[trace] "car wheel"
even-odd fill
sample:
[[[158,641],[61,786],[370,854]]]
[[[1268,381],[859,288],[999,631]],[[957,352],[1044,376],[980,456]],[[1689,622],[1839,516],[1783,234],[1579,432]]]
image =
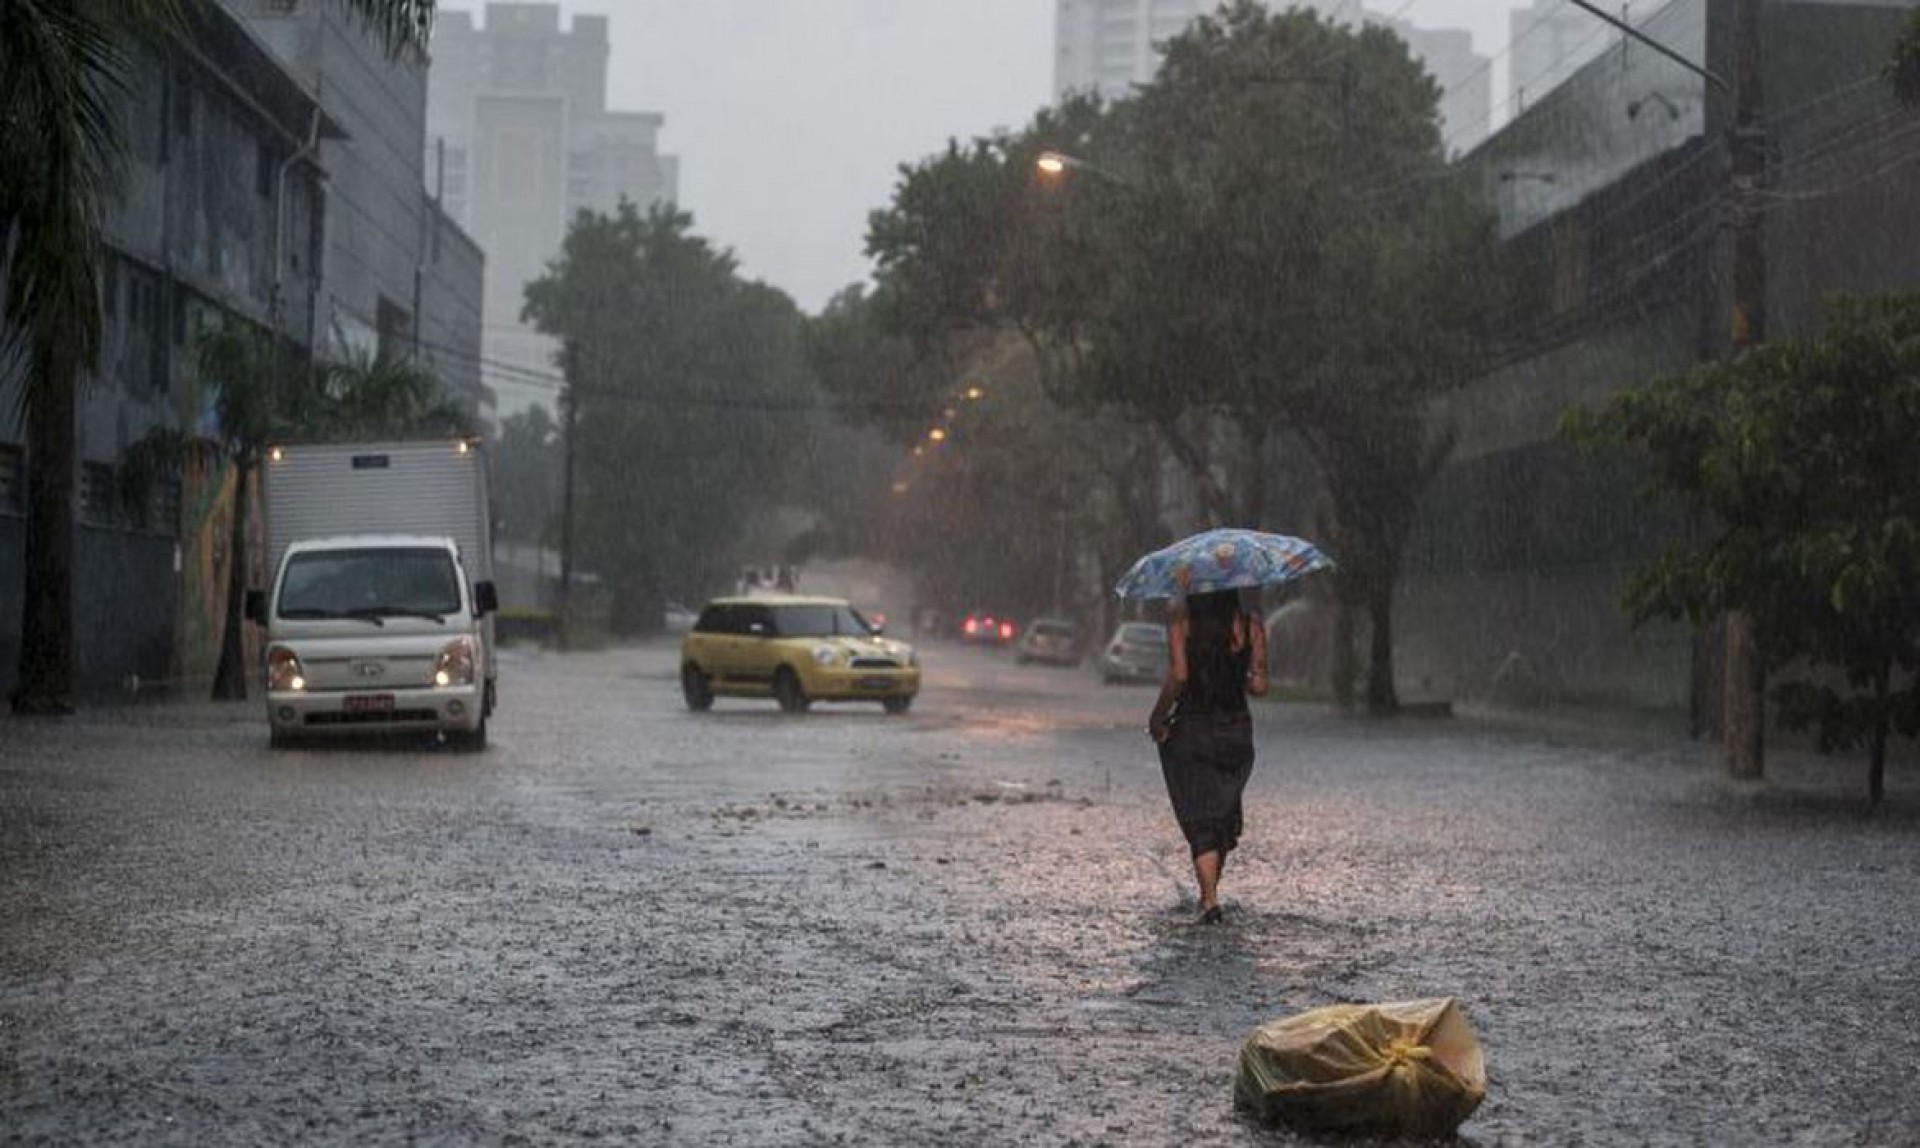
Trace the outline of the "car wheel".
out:
[[[684,700],[688,709],[695,712],[705,712],[713,706],[714,698],[706,675],[694,664],[688,663],[683,667],[681,676]]]
[[[782,710],[791,713],[805,712],[811,703],[805,693],[799,678],[790,667],[782,666],[776,673],[773,689],[775,697]]]
[[[911,708],[914,698],[909,695],[885,698],[882,702],[885,712],[889,714],[904,714]]]
[[[477,727],[469,731],[462,730],[450,731],[446,734],[446,740],[449,747],[459,752],[474,753],[484,751],[488,743],[487,720],[483,717]]]

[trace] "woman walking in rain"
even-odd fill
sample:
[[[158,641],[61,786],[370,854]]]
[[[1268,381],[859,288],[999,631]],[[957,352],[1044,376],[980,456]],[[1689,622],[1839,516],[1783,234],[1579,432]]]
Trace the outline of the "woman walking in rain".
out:
[[[1193,593],[1175,605],[1169,628],[1169,669],[1148,720],[1148,733],[1158,746],[1164,776],[1177,822],[1190,848],[1204,924],[1215,924],[1223,918],[1217,892],[1224,865],[1242,830],[1242,793],[1250,775],[1254,757],[1248,695],[1263,696],[1268,690],[1268,661],[1264,625],[1241,607],[1238,589]]]

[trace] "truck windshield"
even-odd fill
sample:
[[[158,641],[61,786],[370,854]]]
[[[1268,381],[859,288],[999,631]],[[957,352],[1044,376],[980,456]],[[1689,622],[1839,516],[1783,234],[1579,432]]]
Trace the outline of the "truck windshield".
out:
[[[287,618],[372,618],[412,616],[439,618],[460,611],[461,601],[456,569],[448,552],[442,548],[374,548],[299,552],[288,560],[279,595],[278,614]]]

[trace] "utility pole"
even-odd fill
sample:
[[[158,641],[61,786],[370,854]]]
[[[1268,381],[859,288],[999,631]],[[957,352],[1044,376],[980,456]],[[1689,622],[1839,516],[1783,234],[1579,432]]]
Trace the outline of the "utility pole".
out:
[[[1707,0],[1707,45],[1711,56],[1725,38],[1732,52],[1734,81],[1730,84],[1701,64],[1689,60],[1585,0],[1570,2],[1706,79],[1732,100],[1729,134],[1732,222],[1730,355],[1764,343],[1766,335],[1766,266],[1760,197],[1767,171],[1767,141],[1762,123],[1762,0]],[[1763,776],[1766,668],[1750,614],[1734,609],[1724,617],[1724,659],[1722,689],[1723,745],[1731,776],[1751,780]]]
[[[563,408],[563,497],[561,531],[561,562],[559,591],[556,606],[556,636],[558,647],[564,651],[571,648],[571,597],[575,477],[575,453],[577,410],[574,381],[570,379],[559,397]]]
[[[1764,230],[1758,195],[1767,171],[1767,145],[1760,119],[1761,106],[1762,0],[1720,0],[1730,7],[1735,65],[1733,123],[1729,138],[1731,163],[1733,220],[1731,353],[1735,355],[1766,340],[1766,272]],[[1749,613],[1731,610],[1725,623],[1724,748],[1731,776],[1754,780],[1764,775],[1765,663]]]

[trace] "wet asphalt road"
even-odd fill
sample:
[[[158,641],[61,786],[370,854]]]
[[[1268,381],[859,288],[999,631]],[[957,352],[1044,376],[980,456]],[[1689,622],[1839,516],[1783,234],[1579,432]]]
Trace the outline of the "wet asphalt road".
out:
[[[1266,1018],[1338,1000],[1458,995],[1487,1045],[1491,1096],[1462,1132],[1471,1144],[1916,1144],[1920,1131],[1920,777],[1896,769],[1884,811],[1862,817],[1859,766],[1778,754],[1760,787],[1725,782],[1710,751],[1646,729],[1610,735],[1474,719],[1363,724],[1300,705],[1262,705],[1245,843],[1226,876],[1227,924],[1196,927],[1186,862],[1142,727],[1149,688],[1102,688],[1081,672],[1014,667],[1001,655],[936,645],[921,705],[904,718],[869,707],[823,707],[797,718],[745,701],[693,716],[680,709],[670,645],[583,656],[510,652],[491,750],[475,757],[409,746],[269,753],[257,706],[139,706],[50,723],[0,723],[0,1140],[29,1143],[1292,1144],[1240,1120],[1229,1104],[1234,1058],[1244,1033]]]

